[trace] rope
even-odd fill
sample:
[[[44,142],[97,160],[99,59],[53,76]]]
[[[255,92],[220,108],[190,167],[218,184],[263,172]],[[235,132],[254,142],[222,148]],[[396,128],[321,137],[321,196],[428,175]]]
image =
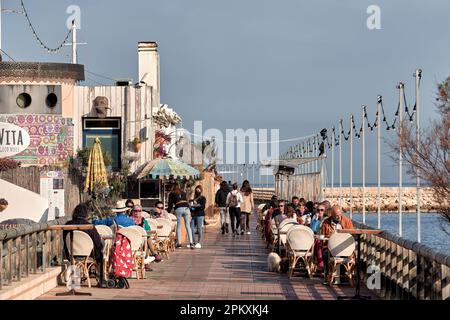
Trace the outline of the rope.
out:
[[[55,54],[59,52],[67,42],[68,39],[72,32],[72,29],[70,30],[69,31],[61,44],[55,48],[51,48],[45,45],[44,43],[37,34],[36,30],[31,22],[30,18],[24,4],[23,0],[21,0],[21,4],[22,10],[28,22],[30,28],[33,34],[33,35],[43,49],[47,50],[47,52],[51,54]]]
[[[0,49],[1,52],[5,54],[8,58],[14,62],[17,62],[15,60],[2,49]]]

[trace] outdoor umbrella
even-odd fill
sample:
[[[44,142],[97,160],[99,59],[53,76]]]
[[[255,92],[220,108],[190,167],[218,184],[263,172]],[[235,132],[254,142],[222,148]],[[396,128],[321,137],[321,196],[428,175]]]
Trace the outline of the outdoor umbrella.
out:
[[[145,177],[150,176],[154,179],[168,179],[171,177],[178,179],[186,178],[186,179],[198,177],[201,174],[198,170],[183,162],[170,158],[158,158],[150,161],[138,170],[135,173],[137,180]]]
[[[103,158],[100,139],[96,137],[93,145],[90,151],[88,163],[87,174],[84,191],[90,190],[91,192],[94,190],[94,186],[97,186],[101,188],[108,188],[107,174]]]

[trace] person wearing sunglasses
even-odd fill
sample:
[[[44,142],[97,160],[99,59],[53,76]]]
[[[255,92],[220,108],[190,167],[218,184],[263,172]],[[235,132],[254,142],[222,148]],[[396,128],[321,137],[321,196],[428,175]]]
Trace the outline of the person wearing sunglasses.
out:
[[[317,208],[316,212],[311,221],[310,228],[315,232],[313,233],[318,234],[320,231],[321,223],[323,222],[324,216],[326,209],[325,205],[321,204],[319,204]]]
[[[287,206],[285,201],[284,200],[280,200],[279,199],[277,208],[274,211],[272,215],[272,217],[275,221],[276,225],[278,226],[281,221],[287,217]]]
[[[151,217],[155,219],[160,218],[170,219],[169,214],[164,208],[164,205],[162,201],[157,201],[154,208],[151,211]]]

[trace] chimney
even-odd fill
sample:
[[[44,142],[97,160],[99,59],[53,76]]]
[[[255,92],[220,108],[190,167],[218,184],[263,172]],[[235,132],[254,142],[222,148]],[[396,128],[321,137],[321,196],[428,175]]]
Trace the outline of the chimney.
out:
[[[157,49],[158,46],[156,42],[149,41],[151,42],[138,42],[138,66],[139,80],[143,85],[143,81],[147,86],[151,86],[153,94],[152,95],[154,106],[159,109],[160,103],[160,68],[159,53]]]

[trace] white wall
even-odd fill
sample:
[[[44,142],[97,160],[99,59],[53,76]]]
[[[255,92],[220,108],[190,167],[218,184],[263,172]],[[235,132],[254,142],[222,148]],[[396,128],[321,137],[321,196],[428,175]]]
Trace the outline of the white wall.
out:
[[[8,182],[4,180],[0,179],[0,197],[6,199],[10,205],[2,212],[0,212],[0,222],[11,219],[29,219],[36,222],[39,222],[46,212],[48,208],[48,199],[42,197],[38,194]],[[55,217],[49,217],[52,221]]]

